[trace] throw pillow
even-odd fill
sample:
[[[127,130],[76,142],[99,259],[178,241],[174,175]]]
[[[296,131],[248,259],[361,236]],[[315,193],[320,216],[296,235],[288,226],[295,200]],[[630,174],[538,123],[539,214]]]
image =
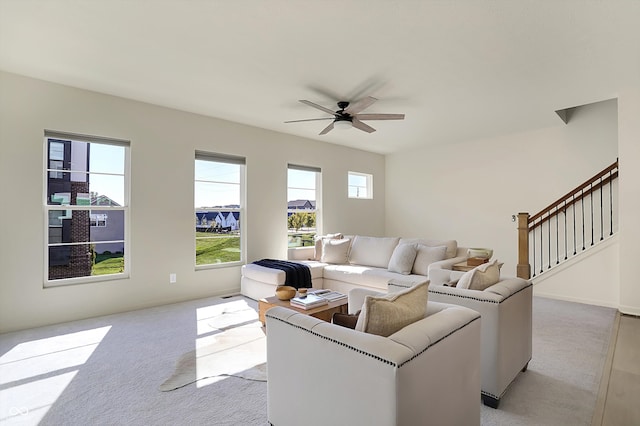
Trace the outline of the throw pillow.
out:
[[[388,265],[388,269],[390,272],[394,272],[406,275],[410,274],[417,254],[416,246],[413,244],[399,244],[394,250]]]
[[[348,255],[350,244],[350,239],[322,239],[322,255],[320,261],[325,263],[342,264],[348,263]]]
[[[460,279],[457,284],[456,288],[462,288],[481,291],[497,283],[500,277],[500,269],[503,263],[498,263],[497,259],[494,260],[479,266],[465,273]]]
[[[366,296],[365,300],[356,324],[355,330],[387,337],[408,325],[425,317],[428,297],[428,281],[427,281],[403,291],[382,296]]]
[[[447,247],[443,245],[435,247],[419,244],[417,247],[417,253],[413,267],[412,272],[414,274],[428,276],[428,266],[432,263],[446,259],[446,253]]]
[[[334,234],[328,234],[321,236],[315,236],[315,253],[314,260],[320,261],[322,256],[322,243],[324,239],[342,239],[344,234],[340,233],[336,233]]]

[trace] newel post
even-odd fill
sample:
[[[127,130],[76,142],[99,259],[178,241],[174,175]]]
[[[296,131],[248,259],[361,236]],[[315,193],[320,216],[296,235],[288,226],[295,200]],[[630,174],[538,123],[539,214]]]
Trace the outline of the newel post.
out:
[[[529,263],[529,228],[528,223],[529,217],[529,213],[518,213],[518,253],[517,276],[524,279],[529,279],[531,276],[531,267]]]

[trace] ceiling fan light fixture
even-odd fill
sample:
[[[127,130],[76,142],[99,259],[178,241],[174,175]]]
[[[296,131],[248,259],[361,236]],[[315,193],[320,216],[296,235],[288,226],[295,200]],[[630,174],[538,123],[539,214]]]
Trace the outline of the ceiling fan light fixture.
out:
[[[342,130],[350,129],[352,126],[352,122],[348,120],[336,120],[334,123],[334,128]]]

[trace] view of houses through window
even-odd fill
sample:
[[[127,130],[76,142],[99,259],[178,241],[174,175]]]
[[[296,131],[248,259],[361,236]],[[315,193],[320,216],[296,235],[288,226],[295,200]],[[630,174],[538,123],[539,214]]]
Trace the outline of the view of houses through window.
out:
[[[46,237],[47,283],[63,283],[67,279],[126,273],[125,254],[126,250],[125,225],[128,207],[127,198],[128,194],[126,168],[128,152],[128,143],[89,137],[76,137],[46,132],[45,137],[46,166],[45,212],[47,233]]]
[[[373,176],[370,174],[348,171],[348,198],[373,199]]]
[[[288,193],[287,197],[288,201],[287,215],[288,231],[288,247],[298,247],[314,245],[314,238],[318,229],[318,224],[320,217],[317,202],[319,198],[320,176],[320,169],[311,167],[292,165],[288,165]]]
[[[195,209],[195,266],[212,265],[233,262],[238,262],[242,261],[241,238],[241,222],[243,207],[242,203],[244,188],[244,159],[200,152],[196,152],[195,163],[194,205]]]

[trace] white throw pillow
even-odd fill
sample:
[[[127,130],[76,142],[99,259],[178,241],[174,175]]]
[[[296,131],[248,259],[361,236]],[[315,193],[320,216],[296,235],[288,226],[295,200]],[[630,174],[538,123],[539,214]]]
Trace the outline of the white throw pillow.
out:
[[[408,325],[425,317],[428,298],[428,281],[426,281],[403,291],[378,297],[369,295],[365,297],[365,300],[356,324],[355,330],[387,337]]]
[[[350,244],[350,239],[322,239],[322,255],[320,261],[325,263],[340,264],[348,264],[348,256]]]
[[[324,239],[342,239],[344,234],[340,233],[336,233],[334,234],[328,234],[320,236],[316,235],[315,238],[315,253],[314,260],[321,261],[322,253],[322,243]]]
[[[417,254],[416,246],[413,244],[399,244],[394,250],[388,265],[388,269],[390,272],[394,272],[406,275],[410,274]]]
[[[446,252],[445,259],[456,257],[458,247],[457,246],[457,240],[432,240],[417,238],[401,238],[399,244],[408,243],[419,244],[432,247],[446,246]]]
[[[500,269],[503,263],[498,263],[497,259],[481,265],[462,275],[456,286],[458,288],[462,288],[481,291],[497,283],[500,277]]]
[[[435,247],[419,244],[417,247],[417,253],[413,267],[412,272],[414,274],[428,276],[428,266],[432,263],[446,259],[446,253],[447,247],[443,245]]]

